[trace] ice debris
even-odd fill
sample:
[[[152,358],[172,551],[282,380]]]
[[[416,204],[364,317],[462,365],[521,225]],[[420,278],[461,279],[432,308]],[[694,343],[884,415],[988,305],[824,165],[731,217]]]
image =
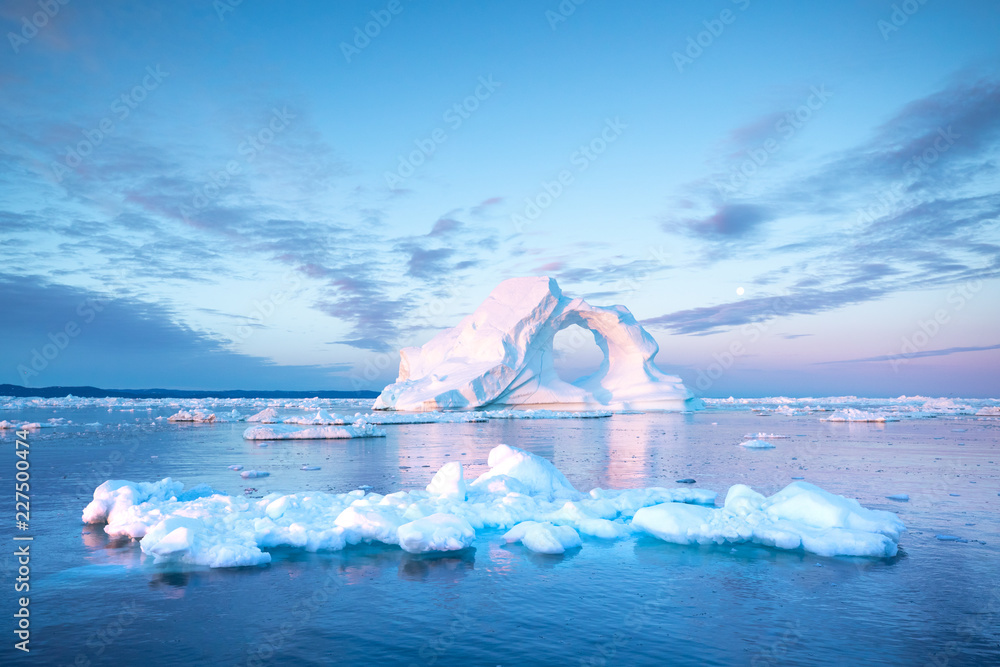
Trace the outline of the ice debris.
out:
[[[769,498],[739,484],[730,489],[723,508],[712,508],[717,494],[704,489],[655,487],[618,490],[596,489],[581,494],[550,461],[515,447],[499,444],[489,455],[490,470],[467,484],[461,463],[450,462],[437,471],[426,490],[400,491],[384,495],[360,490],[334,494],[312,491],[288,494],[272,493],[260,499],[229,496],[203,485],[184,492],[183,485],[168,478],[155,483],[112,480],[98,486],[82,517],[85,523],[104,523],[107,534],[136,538],[142,551],[157,561],[209,567],[234,567],[270,563],[269,548],[288,547],[310,551],[339,549],[362,542],[379,542],[417,553],[463,549],[472,545],[478,531],[504,530],[504,539],[543,553],[558,553],[582,544],[581,535],[603,539],[624,539],[639,531],[679,544],[701,543],[752,542],[787,549],[801,549],[822,555],[893,556],[903,525],[893,513],[865,509],[857,502],[804,483],[792,484]],[[249,469],[241,474],[248,478],[267,474]]]

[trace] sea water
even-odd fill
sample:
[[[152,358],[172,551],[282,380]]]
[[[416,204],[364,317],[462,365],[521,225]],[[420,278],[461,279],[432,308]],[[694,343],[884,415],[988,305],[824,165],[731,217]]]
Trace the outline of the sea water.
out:
[[[506,420],[459,424],[388,425],[386,438],[258,443],[241,438],[247,423],[168,423],[179,404],[167,401],[82,401],[77,405],[21,400],[0,412],[0,419],[35,422],[66,421],[30,432],[31,490],[31,655],[14,650],[13,620],[7,622],[0,660],[22,658],[42,664],[261,665],[375,664],[382,665],[986,664],[1000,661],[1000,513],[999,420],[989,416],[912,410],[896,423],[821,422],[830,412],[762,408],[760,403],[721,402],[695,414],[618,414],[604,419]],[[503,543],[500,532],[480,532],[472,549],[453,554],[415,556],[386,545],[357,545],[335,552],[274,551],[268,566],[211,570],[153,564],[132,539],[110,539],[99,525],[83,525],[79,516],[95,487],[108,478],[152,482],[166,477],[249,497],[309,490],[344,492],[360,487],[381,493],[424,487],[442,464],[461,460],[469,480],[486,471],[487,452],[503,442],[550,459],[578,489],[676,486],[685,477],[721,495],[738,482],[770,495],[798,477],[867,506],[897,512],[908,528],[893,559],[828,558],[749,545],[679,546],[644,537],[612,542],[584,537],[584,547],[553,557]],[[16,575],[12,499],[0,565],[8,592]],[[0,484],[12,486],[15,467],[13,430],[2,430]],[[320,400],[323,409],[353,416],[365,403]],[[746,449],[738,444],[757,434],[771,435],[775,449]],[[229,465],[271,472],[267,478],[243,479]],[[316,405],[290,401],[283,413],[305,414]],[[243,401],[235,405],[246,415],[272,402]],[[2,597],[6,619],[16,610],[15,594]],[[216,413],[228,416],[234,402],[219,402]],[[905,493],[906,503],[887,499]]]

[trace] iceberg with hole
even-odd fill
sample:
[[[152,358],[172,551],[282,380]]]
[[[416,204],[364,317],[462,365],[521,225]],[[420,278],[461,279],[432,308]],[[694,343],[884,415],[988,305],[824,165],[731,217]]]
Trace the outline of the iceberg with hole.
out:
[[[585,539],[620,540],[644,533],[677,544],[747,542],[826,555],[887,557],[895,555],[903,524],[893,512],[867,510],[857,502],[800,481],[767,498],[743,485],[732,486],[721,509],[714,507],[716,493],[704,489],[651,487],[620,490],[596,489],[580,493],[550,461],[512,446],[499,445],[489,453],[489,470],[467,484],[461,462],[447,462],[425,488],[384,494],[358,489],[343,494],[308,491],[288,494],[272,493],[258,499],[227,495],[204,485],[185,491],[182,484],[168,478],[155,483],[109,480],[97,487],[82,516],[84,523],[103,524],[107,535],[132,537],[154,562],[184,566],[235,567],[270,563],[269,549],[281,547],[310,551],[338,550],[367,541],[393,545],[411,553],[448,552],[472,547],[480,531],[503,531],[502,540],[543,554],[556,554],[585,545]],[[243,471],[243,478],[265,477],[264,471]]]
[[[472,313],[453,328],[440,332],[423,346],[402,348],[397,381],[384,389],[374,403],[373,409],[410,411],[475,409],[481,407],[554,406],[563,409],[591,410],[603,408],[682,411],[702,408],[702,402],[675,376],[664,374],[653,362],[659,346],[625,306],[594,307],[582,299],[565,297],[554,279],[547,277],[526,277],[506,280]],[[570,384],[559,378],[553,364],[553,341],[557,332],[574,324],[590,331],[605,357],[597,371]]]

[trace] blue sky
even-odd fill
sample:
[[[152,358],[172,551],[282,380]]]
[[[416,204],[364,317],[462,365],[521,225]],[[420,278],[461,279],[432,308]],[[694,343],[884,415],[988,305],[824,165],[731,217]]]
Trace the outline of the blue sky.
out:
[[[472,310],[502,278],[551,274],[565,292],[602,306],[623,302],[661,343],[658,363],[704,395],[999,395],[1000,341],[1000,150],[1000,6],[991,2],[694,2],[295,2],[36,2],[2,3],[0,59],[0,308],[0,383],[186,388],[379,389],[395,377],[398,347],[422,343]],[[591,351],[563,335],[557,343],[567,374],[596,362]]]

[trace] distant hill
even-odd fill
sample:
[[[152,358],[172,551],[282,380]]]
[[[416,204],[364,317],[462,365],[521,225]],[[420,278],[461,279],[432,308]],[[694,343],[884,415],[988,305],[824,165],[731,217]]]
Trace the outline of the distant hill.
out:
[[[241,390],[208,391],[190,390],[177,390],[153,388],[149,389],[104,389],[91,386],[66,386],[26,387],[9,384],[0,384],[0,396],[53,398],[66,396],[71,394],[76,397],[91,398],[119,397],[124,398],[312,398],[376,398],[379,392],[371,391],[284,391],[279,390],[265,391]]]

